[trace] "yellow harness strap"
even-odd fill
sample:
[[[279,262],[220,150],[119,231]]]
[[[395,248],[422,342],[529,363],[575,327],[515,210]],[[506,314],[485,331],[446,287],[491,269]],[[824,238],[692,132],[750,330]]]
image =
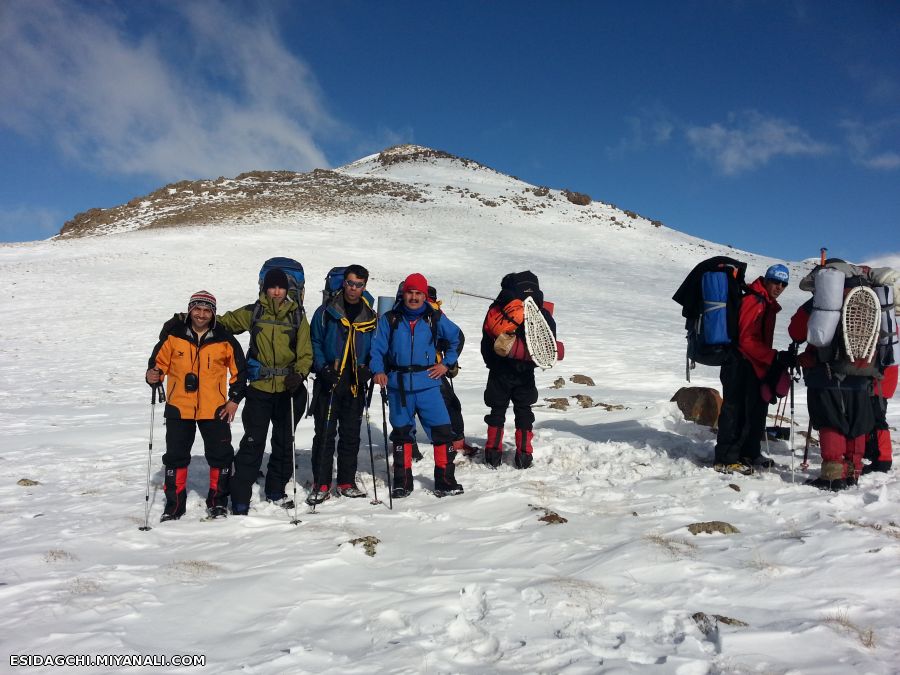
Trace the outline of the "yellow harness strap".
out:
[[[356,351],[356,333],[368,333],[376,328],[377,319],[372,319],[367,321],[356,323],[352,323],[345,317],[341,317],[341,324],[348,329],[348,334],[342,358],[339,366],[338,375],[339,380],[343,373],[348,361],[349,355],[352,369],[353,379],[350,389],[353,396],[357,397],[358,387],[357,356]]]

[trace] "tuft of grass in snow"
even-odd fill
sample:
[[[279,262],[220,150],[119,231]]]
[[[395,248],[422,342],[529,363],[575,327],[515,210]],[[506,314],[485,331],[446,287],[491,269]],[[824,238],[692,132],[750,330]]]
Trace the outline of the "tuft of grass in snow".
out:
[[[891,527],[895,528],[898,526],[892,521],[889,523],[887,528],[878,523],[866,523],[853,519],[847,519],[845,520],[838,520],[837,523],[842,523],[861,528],[871,529],[886,535],[895,539],[900,539],[900,530],[896,529],[888,529]]]
[[[847,609],[841,609],[832,613],[826,614],[823,618],[823,623],[829,626],[843,631],[856,636],[862,645],[872,650],[876,645],[876,641],[873,629],[860,627],[850,619]]]
[[[684,557],[690,558],[694,556],[697,549],[697,545],[682,538],[665,537],[659,534],[648,534],[643,536],[645,540],[660,547],[675,560]]]
[[[44,559],[46,563],[68,562],[77,560],[76,556],[62,549],[51,549],[45,554]]]

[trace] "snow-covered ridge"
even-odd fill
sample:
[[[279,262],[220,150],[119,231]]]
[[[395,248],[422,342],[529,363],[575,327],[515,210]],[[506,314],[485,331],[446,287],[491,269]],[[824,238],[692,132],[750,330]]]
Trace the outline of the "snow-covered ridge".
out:
[[[396,211],[411,202],[423,203],[436,210],[465,206],[519,212],[538,217],[549,212],[575,221],[589,221],[620,229],[639,227],[661,226],[660,221],[650,221],[631,211],[621,210],[612,205],[594,201],[587,195],[532,185],[487,167],[479,162],[421,146],[403,144],[363,158],[335,170],[318,169],[305,173],[285,171],[251,171],[231,179],[222,177],[214,180],[184,181],[167,185],[147,195],[137,197],[122,205],[106,209],[92,209],[77,215],[63,226],[58,239],[114,234],[144,229],[246,222],[264,223],[303,215],[330,213],[359,214]]]

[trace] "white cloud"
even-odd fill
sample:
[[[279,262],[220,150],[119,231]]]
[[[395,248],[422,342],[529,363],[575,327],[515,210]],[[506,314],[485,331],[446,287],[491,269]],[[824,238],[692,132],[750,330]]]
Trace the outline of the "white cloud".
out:
[[[11,0],[0,7],[0,124],[32,137],[49,139],[69,156],[96,170],[155,176],[166,180],[236,174],[251,169],[304,169],[329,165],[317,139],[341,131],[341,125],[327,112],[321,92],[307,65],[288,50],[278,34],[275,18],[266,15],[240,16],[228,4],[213,2],[173,4],[165,7],[177,14],[169,26],[160,20],[135,37],[126,30],[125,19],[116,6],[104,3],[34,2]],[[176,36],[166,32],[177,27]]]
[[[758,168],[778,156],[816,156],[829,153],[833,150],[828,144],[817,141],[799,127],[778,118],[765,116],[756,111],[746,111],[741,113],[729,115],[727,124],[713,124],[705,127],[693,126],[686,129],[686,136],[697,153],[717,167],[726,175],[733,175]]]
[[[0,241],[22,241],[26,232],[28,241],[50,237],[58,233],[63,224],[63,218],[61,214],[53,209],[22,207],[0,211]]]
[[[620,139],[616,145],[606,148],[606,153],[609,157],[620,158],[629,153],[645,150],[647,147],[664,145],[671,140],[675,129],[675,125],[665,110],[658,106],[641,108],[638,114],[626,117],[625,122],[629,129],[628,135]]]
[[[892,170],[900,168],[900,152],[883,148],[886,142],[885,138],[900,129],[900,118],[882,120],[872,124],[867,124],[854,120],[843,120],[840,125],[845,131],[847,144],[852,158],[856,163],[871,169],[880,170]]]

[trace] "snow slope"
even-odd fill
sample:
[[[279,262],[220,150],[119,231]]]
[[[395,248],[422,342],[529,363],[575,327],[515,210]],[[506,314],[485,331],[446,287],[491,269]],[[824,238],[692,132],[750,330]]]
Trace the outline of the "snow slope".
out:
[[[865,477],[859,489],[830,495],[801,485],[807,475],[784,468],[750,477],[726,477],[708,469],[715,435],[683,419],[669,398],[684,382],[682,319],[670,296],[686,272],[703,257],[729,252],[748,261],[751,279],[773,261],[694,239],[605,205],[575,206],[554,190],[530,211],[512,199],[529,186],[486,169],[443,159],[379,167],[366,158],[341,170],[416,183],[430,198],[391,212],[357,216],[311,216],[226,225],[0,246],[0,310],[6,320],[0,338],[0,588],[3,663],[23,654],[203,654],[206,667],[153,668],[153,672],[338,673],[893,673],[900,662],[898,482],[894,474]],[[142,376],[160,324],[201,287],[214,292],[223,311],[253,301],[259,263],[275,254],[297,257],[308,270],[307,308],[312,309],[327,269],[357,261],[371,269],[370,292],[388,296],[410,271],[423,271],[469,339],[455,387],[462,400],[469,440],[484,444],[483,366],[476,346],[487,301],[451,293],[455,289],[492,297],[504,272],[532,269],[553,302],[567,359],[538,377],[541,399],[582,394],[620,409],[537,407],[535,467],[522,473],[508,462],[493,472],[478,461],[459,460],[458,476],[467,493],[439,500],[429,494],[433,464],[429,456],[415,466],[417,490],[391,510],[364,500],[330,500],[295,527],[281,508],[256,502],[249,518],[202,522],[207,470],[198,439],[190,474],[188,512],[180,522],[160,524],[164,428],[157,408],[151,472],[151,531],[142,532],[150,423],[149,391]],[[313,424],[304,418],[297,435],[299,494],[305,496]],[[378,496],[386,498],[380,409],[371,409]],[[806,296],[793,285],[785,293],[776,343],[786,345],[786,321]],[[739,533],[691,535],[687,524],[727,520]],[[372,478],[364,428],[359,481],[371,494]],[[374,558],[349,541],[367,535],[380,539]],[[693,384],[717,386],[716,370],[699,367]],[[807,428],[802,384],[797,395],[796,428]],[[786,442],[769,450],[787,468],[792,463]],[[574,373],[593,377],[593,387],[568,382]],[[538,520],[551,510],[568,521],[557,525]],[[702,611],[709,617],[706,633],[693,617]],[[115,672],[120,669],[85,667],[78,672]],[[808,263],[794,263],[794,278]]]

